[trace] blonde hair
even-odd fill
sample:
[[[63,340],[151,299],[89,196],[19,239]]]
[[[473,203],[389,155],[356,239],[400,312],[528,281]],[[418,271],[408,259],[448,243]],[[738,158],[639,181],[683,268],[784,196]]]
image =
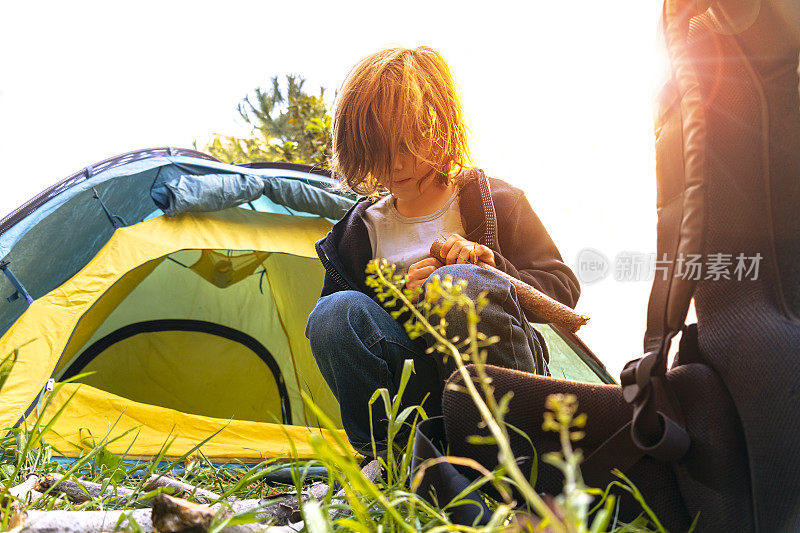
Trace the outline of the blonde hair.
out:
[[[390,179],[393,161],[399,151],[404,151],[433,167],[435,178],[445,185],[451,173],[462,171],[469,159],[463,113],[448,65],[440,53],[426,45],[415,49],[391,48],[373,54],[363,59],[352,69],[343,83],[335,102],[332,132],[332,163],[341,186],[356,193],[370,195],[385,192]]]

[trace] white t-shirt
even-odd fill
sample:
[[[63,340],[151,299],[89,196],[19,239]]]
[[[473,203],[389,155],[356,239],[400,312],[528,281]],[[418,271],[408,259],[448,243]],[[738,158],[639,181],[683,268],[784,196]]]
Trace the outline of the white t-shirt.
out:
[[[397,274],[406,274],[410,265],[430,256],[430,246],[436,238],[446,239],[454,233],[464,234],[459,207],[457,190],[438,211],[428,215],[419,217],[405,217],[397,211],[394,197],[390,195],[385,196],[366,209],[364,216],[372,248],[372,258],[384,258],[397,266]]]

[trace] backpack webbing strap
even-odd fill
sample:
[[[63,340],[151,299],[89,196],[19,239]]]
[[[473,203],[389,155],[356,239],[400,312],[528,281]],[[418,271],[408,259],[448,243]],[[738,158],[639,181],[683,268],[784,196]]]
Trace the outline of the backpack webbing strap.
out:
[[[689,437],[684,427],[679,405],[667,388],[664,381],[667,370],[667,357],[672,338],[683,328],[696,281],[684,278],[676,269],[679,257],[701,253],[703,248],[705,205],[704,183],[707,139],[705,108],[699,80],[687,44],[690,22],[698,12],[691,0],[665,0],[662,15],[663,31],[673,75],[661,96],[657,142],[658,205],[657,252],[659,257],[668,259],[666,276],[655,276],[648,305],[647,328],[644,340],[645,356],[626,365],[620,377],[624,398],[634,409],[630,435],[633,442],[643,453],[664,461],[677,461],[689,448]]]
[[[680,270],[681,260],[703,252],[705,213],[705,187],[707,135],[705,104],[698,75],[687,42],[691,19],[697,14],[693,0],[665,0],[662,15],[663,32],[673,74],[661,93],[657,125],[656,154],[658,189],[657,257],[667,260],[666,272],[654,276],[647,312],[647,327],[644,339],[644,353],[658,352],[658,364],[650,367],[661,375],[665,374],[670,341],[684,325],[690,301],[697,281]]]
[[[665,462],[677,461],[685,455],[690,445],[690,438],[684,427],[684,420],[675,397],[662,376],[656,377],[651,376],[654,366],[658,365],[659,358],[657,352],[651,352],[640,359],[629,363],[623,371],[621,377],[623,389],[623,396],[627,402],[633,404],[633,413],[632,420],[618,430],[592,453],[581,466],[586,478],[597,484],[610,481],[610,471],[614,468],[625,471],[646,455]]]

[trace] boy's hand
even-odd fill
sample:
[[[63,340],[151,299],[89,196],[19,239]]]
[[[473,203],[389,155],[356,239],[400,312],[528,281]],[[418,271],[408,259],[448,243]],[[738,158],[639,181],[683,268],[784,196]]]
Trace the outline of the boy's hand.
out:
[[[454,264],[476,263],[482,261],[496,268],[494,253],[491,249],[486,246],[468,240],[457,234],[452,234],[446,241],[442,247],[440,252],[441,256],[445,258],[445,264],[449,265]]]
[[[436,269],[445,265],[437,259],[432,257],[428,257],[409,266],[408,277],[405,287],[409,289],[413,289],[421,286]],[[412,303],[416,303],[416,300]]]

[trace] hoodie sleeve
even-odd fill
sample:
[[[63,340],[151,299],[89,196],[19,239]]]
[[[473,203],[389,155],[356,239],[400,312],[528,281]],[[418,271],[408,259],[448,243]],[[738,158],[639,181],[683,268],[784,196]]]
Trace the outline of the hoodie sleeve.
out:
[[[503,218],[498,218],[498,242],[501,253],[495,252],[495,261],[497,268],[529,284],[535,288],[568,306],[574,308],[580,295],[579,283],[574,273],[563,261],[557,248],[538,217],[534,212],[524,194],[520,192],[512,206]]]

